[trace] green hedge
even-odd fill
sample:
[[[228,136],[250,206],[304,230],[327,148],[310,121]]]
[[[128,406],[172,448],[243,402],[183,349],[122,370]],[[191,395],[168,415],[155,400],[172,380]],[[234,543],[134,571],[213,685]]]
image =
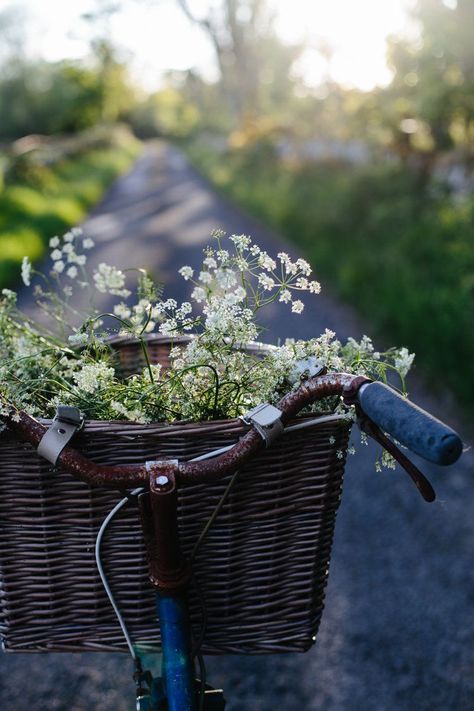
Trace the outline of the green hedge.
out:
[[[336,164],[290,168],[267,154],[263,159],[249,151],[218,156],[194,145],[187,150],[194,163],[207,177],[239,203],[277,229],[303,250],[315,269],[316,277],[327,283],[346,301],[355,305],[378,334],[383,335],[389,343],[405,345],[417,354],[417,363],[433,380],[440,379],[450,386],[464,405],[471,406],[474,399],[474,199],[457,205],[434,187],[429,194],[421,194],[413,173],[393,166],[353,168]]]
[[[24,255],[28,255],[34,262],[44,256],[49,239],[56,234],[61,234],[80,222],[94,204],[98,202],[114,179],[128,168],[140,151],[140,142],[122,130],[119,139],[111,140],[109,145],[95,146],[89,148],[82,146],[76,155],[57,160],[52,166],[44,166],[17,179],[10,179],[0,193],[0,286],[5,287],[18,281],[20,263]]]

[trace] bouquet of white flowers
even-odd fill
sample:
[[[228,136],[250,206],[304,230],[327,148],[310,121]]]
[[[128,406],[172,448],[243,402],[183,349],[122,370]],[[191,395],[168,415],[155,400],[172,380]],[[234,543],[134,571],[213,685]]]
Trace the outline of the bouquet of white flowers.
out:
[[[316,365],[330,372],[343,371],[385,380],[389,369],[398,373],[404,391],[405,377],[414,357],[404,348],[378,353],[365,335],[359,343],[351,338],[343,345],[330,330],[310,340],[288,340],[282,345],[248,348],[262,335],[258,321],[261,311],[275,300],[297,316],[305,309],[298,296],[300,292],[319,293],[321,284],[311,278],[311,266],[303,259],[292,260],[283,251],[273,258],[253,243],[249,236],[213,233],[214,244],[205,248],[201,270],[197,273],[187,265],[178,270],[182,278],[193,286],[188,300],[181,303],[165,297],[145,269],[120,270],[103,262],[89,275],[85,253],[95,245],[78,227],[60,237],[50,239],[52,269],[46,274],[37,272],[25,256],[22,266],[23,283],[32,289],[38,305],[49,317],[38,322],[31,321],[16,306],[16,294],[4,288],[0,309],[0,383],[2,398],[34,416],[52,417],[59,403],[77,406],[88,419],[154,422],[199,421],[238,417],[261,402],[275,403],[286,393],[298,387]],[[117,336],[135,340],[143,353],[144,370],[127,377],[122,376],[116,346]],[[170,343],[169,368],[150,361],[148,343],[153,334],[167,336]],[[314,409],[335,411],[343,407],[339,400],[318,402]],[[107,312],[98,309],[97,298],[107,301]],[[77,303],[83,301],[87,293],[87,309],[78,310]]]

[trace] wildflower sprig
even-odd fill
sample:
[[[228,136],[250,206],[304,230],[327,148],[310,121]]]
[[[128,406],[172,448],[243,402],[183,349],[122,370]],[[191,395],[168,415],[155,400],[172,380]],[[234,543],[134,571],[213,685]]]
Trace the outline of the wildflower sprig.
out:
[[[308,279],[312,272],[311,266],[303,258],[292,261],[287,253],[279,252],[276,261],[259,247],[247,235],[231,235],[225,249],[223,243],[224,234],[220,232],[214,233],[217,245],[206,249],[201,270],[195,275],[193,269],[189,266],[182,267],[179,272],[184,279],[191,282],[194,286],[191,296],[198,303],[203,303],[218,294],[225,304],[231,306],[241,303],[255,315],[259,309],[277,300],[285,304],[291,304],[292,313],[301,313],[305,306],[300,299],[293,300],[293,292],[307,292],[315,294],[320,292],[320,282]]]

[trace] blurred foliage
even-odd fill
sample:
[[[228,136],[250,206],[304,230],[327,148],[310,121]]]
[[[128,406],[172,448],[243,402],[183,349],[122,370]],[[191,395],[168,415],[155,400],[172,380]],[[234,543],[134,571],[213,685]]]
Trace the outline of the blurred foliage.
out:
[[[108,128],[78,135],[63,142],[62,149],[55,140],[41,142],[15,157],[11,156],[3,162],[10,167],[5,172],[4,188],[0,193],[0,287],[18,281],[19,266],[24,255],[28,255],[34,262],[42,257],[49,239],[56,234],[60,234],[81,221],[90,207],[101,198],[107,186],[121,173],[126,170],[140,149],[140,143],[124,128]]]
[[[368,92],[341,87],[329,79],[317,88],[307,87],[298,72],[298,60],[307,49],[303,46],[286,46],[278,41],[266,4],[260,0],[221,0],[213,4],[208,14],[195,16],[189,11],[187,2],[180,0],[179,4],[209,36],[213,43],[220,70],[220,78],[213,93],[214,110],[203,110],[202,92],[196,91],[196,84],[181,79],[179,89],[187,101],[195,104],[201,116],[200,128],[206,128],[206,121],[211,120],[210,128],[215,129],[214,117],[218,113],[226,118],[223,134],[238,134],[240,142],[248,143],[257,121],[260,126],[267,124],[274,140],[276,127],[280,143],[285,139],[295,146],[309,140],[364,141],[374,160],[399,160],[417,173],[420,189],[427,187],[440,154],[456,147],[462,148],[470,158],[474,136],[474,44],[471,39],[474,22],[474,3],[470,0],[446,3],[441,0],[418,0],[412,11],[419,30],[407,39],[391,38],[389,45],[389,62],[394,78],[388,86]],[[331,48],[322,44],[311,49],[330,66]]]
[[[381,334],[416,351],[418,363],[436,379],[442,372],[443,382],[451,386],[465,406],[471,404],[474,387],[474,332],[472,328],[474,299],[474,198],[459,206],[453,205],[449,199],[418,193],[416,175],[405,166],[365,166],[350,170],[342,163],[309,164],[290,168],[281,164],[278,158],[259,160],[252,151],[241,150],[229,152],[223,157],[205,148],[202,143],[187,147],[192,160],[220,189],[303,248],[315,269],[316,276],[327,282],[348,302],[356,305]]]
[[[474,115],[474,44],[472,40],[472,29],[474,25],[474,5],[471,0],[457,0],[455,9],[438,0],[419,0],[414,13],[420,24],[420,36],[410,41],[392,41],[389,57],[395,73],[394,80],[386,93],[388,98],[393,101],[392,108],[397,108],[401,119],[413,119],[427,130],[431,149],[442,150],[451,148],[457,140],[466,141],[472,138]],[[413,136],[417,133],[417,126],[415,122]]]
[[[207,35],[214,50],[219,76],[215,82],[205,81],[194,70],[169,72],[160,91],[145,97],[133,85],[126,59],[111,42],[109,20],[120,11],[120,3],[96,2],[96,9],[84,15],[92,35],[90,56],[85,61],[33,62],[26,60],[18,27],[22,18],[6,11],[0,14],[0,37],[2,72],[0,83],[0,140],[8,140],[32,133],[48,134],[74,132],[104,121],[128,120],[142,136],[160,135],[182,138],[200,131],[243,134],[264,123],[296,142],[306,139],[364,140],[376,154],[385,148],[420,172],[422,179],[431,172],[433,155],[457,145],[472,144],[474,129],[474,44],[470,36],[474,21],[474,5],[471,0],[446,3],[441,0],[418,0],[412,12],[420,30],[408,39],[391,39],[388,59],[395,75],[389,87],[367,92],[342,88],[329,79],[319,87],[307,87],[297,63],[310,50],[330,66],[332,49],[321,41],[310,49],[304,43],[289,45],[279,40],[270,4],[264,0],[216,0],[208,4],[174,0],[188,17]]]
[[[147,138],[158,136],[178,139],[191,136],[199,126],[201,121],[201,114],[196,105],[186,99],[176,87],[169,86],[151,95],[137,104],[129,114],[129,121],[137,135],[141,138]]]
[[[409,39],[392,41],[388,51],[394,78],[388,86],[367,93],[341,88],[330,81],[313,91],[296,82],[287,103],[290,112],[261,113],[257,121],[241,120],[220,146],[202,137],[189,143],[188,153],[201,171],[230,196],[305,249],[318,275],[346,300],[356,305],[390,342],[399,341],[418,353],[417,362],[435,379],[441,375],[467,407],[474,402],[474,331],[474,55],[474,4],[469,0],[448,3],[441,0],[418,0],[412,12],[420,30]]]
[[[189,19],[207,35],[214,50],[220,77],[217,88],[220,107],[225,110],[234,126],[263,113],[274,115],[282,110],[286,110],[294,89],[294,83],[291,72],[293,64],[303,50],[303,44],[290,46],[281,42],[275,31],[275,18],[268,3],[261,0],[223,0],[199,6],[184,0],[177,0],[178,4]]]
[[[95,47],[94,61],[89,65],[65,60],[57,63],[35,62],[20,58],[13,58],[2,67],[2,76],[0,80],[0,140],[10,140],[29,134],[52,134],[77,132],[101,122],[116,122],[125,116],[135,99],[126,65],[115,58],[114,50],[106,43],[98,43]]]

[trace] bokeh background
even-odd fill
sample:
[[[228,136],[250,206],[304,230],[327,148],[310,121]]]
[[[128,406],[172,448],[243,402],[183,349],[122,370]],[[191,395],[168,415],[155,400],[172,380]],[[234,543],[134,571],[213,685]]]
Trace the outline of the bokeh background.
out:
[[[318,278],[370,316],[375,327],[416,351],[426,371],[436,377],[440,371],[463,405],[472,405],[474,340],[472,324],[474,278],[473,255],[474,25],[474,4],[469,0],[338,0],[309,2],[304,0],[84,0],[69,3],[1,0],[0,11],[0,284],[7,285],[17,280],[17,265],[25,253],[39,260],[49,237],[80,221],[115,176],[126,169],[140,150],[139,140],[161,137],[180,144],[200,171],[222,191],[298,245],[317,267]]]
[[[0,288],[18,286],[22,256],[41,262],[50,238],[103,209],[118,212],[132,183],[153,185],[146,202],[166,200],[160,188],[164,173],[172,174],[176,186],[191,178],[181,161],[189,162],[218,196],[224,196],[245,215],[256,217],[265,234],[279,233],[295,251],[310,260],[325,290],[336,300],[330,310],[351,306],[349,325],[359,316],[384,343],[405,345],[417,354],[418,376],[444,394],[433,406],[439,415],[448,404],[452,418],[471,429],[474,395],[474,2],[468,0],[114,0],[0,0]],[[472,623],[473,586],[465,555],[474,532],[468,524],[467,468],[445,488],[444,510],[416,525],[412,505],[398,500],[391,530],[388,511],[390,495],[377,492],[388,507],[371,513],[360,532],[373,540],[380,567],[378,593],[384,599],[387,630],[398,613],[396,603],[406,586],[400,562],[383,563],[400,525],[413,526],[414,541],[424,524],[422,548],[406,545],[410,571],[434,597],[428,632],[418,630],[418,615],[399,619],[393,654],[377,667],[377,631],[370,638],[371,600],[365,572],[359,584],[349,583],[351,560],[369,568],[374,549],[358,561],[349,527],[364,510],[365,500],[352,484],[355,507],[341,512],[339,549],[341,558],[333,579],[333,599],[315,668],[324,670],[318,697],[311,706],[311,674],[296,679],[300,695],[284,696],[297,666],[290,663],[278,694],[307,709],[469,709],[474,704]],[[42,695],[37,708],[121,708],[122,697],[110,679],[94,687],[93,665],[77,662],[92,690],[83,705],[68,697],[72,666],[55,658],[43,676],[40,658],[29,664]],[[350,605],[336,583],[355,588],[365,622],[344,638],[332,633]],[[125,181],[107,204],[108,190],[119,176],[129,174],[138,159],[138,181]],[[445,511],[460,527],[449,531],[448,542],[429,546],[446,524]],[[5,704],[20,709],[21,690],[13,674]],[[121,253],[126,253],[136,224],[130,220],[130,235],[120,234]],[[431,677],[423,660],[439,641]],[[321,689],[335,688],[339,668],[343,691],[321,695]],[[167,249],[183,243],[178,234],[167,233]],[[450,574],[456,582],[456,596],[448,597]],[[411,648],[407,635],[412,629],[421,635]],[[261,709],[275,708],[262,691]],[[424,611],[413,590],[411,600],[420,614]],[[455,629],[456,641],[451,650],[448,631]],[[107,656],[102,668],[117,669]],[[244,672],[251,677],[254,662],[249,661]],[[160,175],[152,166],[163,156]],[[445,620],[437,629],[436,608]],[[225,672],[240,676],[235,663]],[[359,688],[355,680],[361,673],[367,677]],[[108,243],[113,249],[113,231],[109,224]],[[257,694],[259,678],[252,677]]]

